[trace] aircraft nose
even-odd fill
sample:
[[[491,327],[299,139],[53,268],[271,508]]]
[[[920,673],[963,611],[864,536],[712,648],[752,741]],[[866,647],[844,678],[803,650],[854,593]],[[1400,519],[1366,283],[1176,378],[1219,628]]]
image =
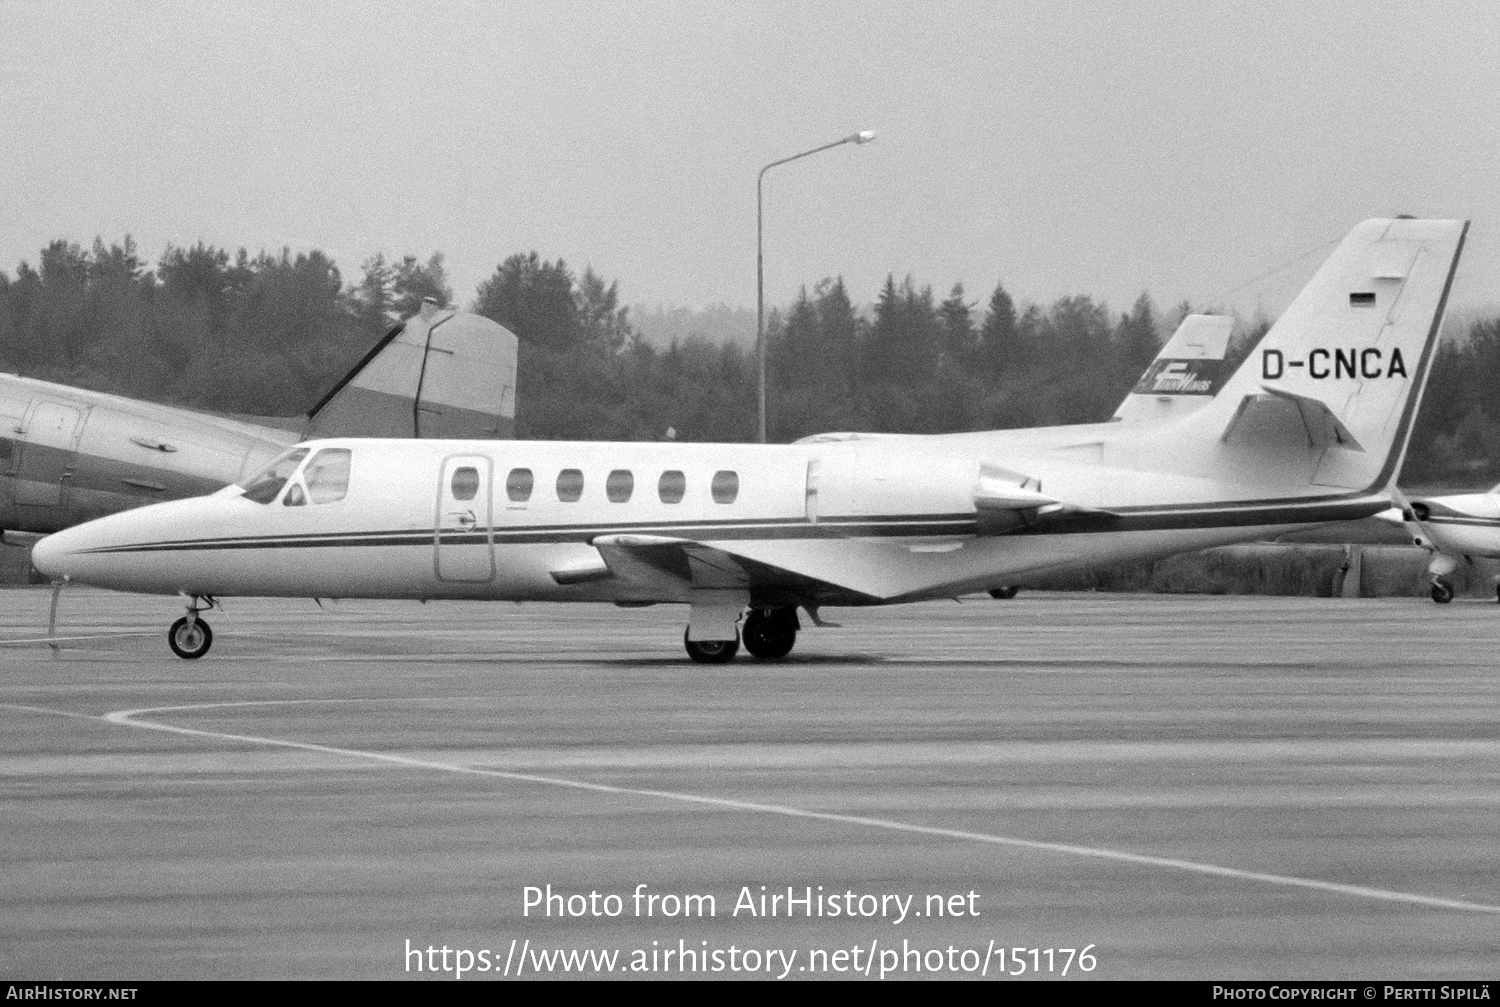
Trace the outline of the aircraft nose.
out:
[[[54,580],[70,576],[70,560],[75,554],[74,536],[70,535],[69,530],[45,536],[32,547],[31,561],[38,571]]]

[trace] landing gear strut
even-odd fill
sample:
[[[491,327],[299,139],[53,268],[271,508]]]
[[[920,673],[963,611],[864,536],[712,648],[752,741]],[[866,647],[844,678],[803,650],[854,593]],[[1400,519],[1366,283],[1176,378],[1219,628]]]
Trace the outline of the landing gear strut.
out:
[[[213,638],[212,632],[207,622],[197,617],[199,613],[212,608],[214,604],[212,599],[202,599],[196,596],[189,602],[186,615],[173,623],[168,632],[168,643],[171,650],[178,656],[184,659],[197,659],[207,653],[211,646]],[[199,604],[206,600],[208,604]]]
[[[1444,604],[1451,602],[1454,596],[1454,587],[1448,582],[1440,578],[1435,578],[1432,583],[1431,596],[1435,603]]]
[[[754,657],[760,660],[778,660],[788,655],[795,645],[797,632],[800,627],[795,607],[753,609],[745,619],[742,637],[746,650]]]

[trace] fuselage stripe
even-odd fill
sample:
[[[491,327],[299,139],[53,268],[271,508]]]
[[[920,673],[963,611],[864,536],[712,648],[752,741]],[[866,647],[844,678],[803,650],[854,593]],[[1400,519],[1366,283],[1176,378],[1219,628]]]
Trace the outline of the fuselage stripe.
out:
[[[549,525],[526,528],[460,529],[426,529],[177,540],[83,550],[91,554],[372,546],[505,545],[587,543],[603,535],[651,532],[667,537],[704,541],[765,540],[769,539],[916,538],[976,535],[980,525],[973,514],[838,518],[811,523],[796,518],[750,522],[694,522],[682,524],[633,524]],[[1008,531],[999,536],[1205,529],[1227,527],[1294,525],[1356,519],[1376,514],[1388,505],[1388,500],[1368,499],[1335,503],[1310,503],[1299,506],[1208,508],[1187,511],[1168,507],[1154,513],[1085,512],[1048,515],[1031,525]]]

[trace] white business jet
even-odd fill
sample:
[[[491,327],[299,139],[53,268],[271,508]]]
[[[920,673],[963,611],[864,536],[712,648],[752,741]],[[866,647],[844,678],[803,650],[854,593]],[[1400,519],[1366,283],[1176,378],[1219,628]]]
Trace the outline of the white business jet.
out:
[[[367,440],[314,440],[298,446],[243,483],[204,497],[121,513],[50,536],[36,546],[33,562],[50,576],[119,589],[184,596],[189,611],[168,630],[172,649],[187,658],[207,652],[212,636],[200,615],[216,598],[237,595],[686,603],[685,649],[696,662],[728,662],[742,644],[758,659],[783,658],[795,644],[799,608],[885,604],[959,596],[1050,570],[1141,558],[1265,538],[1310,525],[1369,517],[1388,508],[1430,364],[1468,223],[1403,218],[1367,221],[1354,228],[1246,361],[1206,405],[1164,420],[926,436],[843,437],[788,445]]]

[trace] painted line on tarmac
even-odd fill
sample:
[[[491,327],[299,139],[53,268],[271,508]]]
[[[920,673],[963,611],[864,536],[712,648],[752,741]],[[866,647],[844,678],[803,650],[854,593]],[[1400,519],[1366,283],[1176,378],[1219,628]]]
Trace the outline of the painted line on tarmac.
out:
[[[0,709],[32,713],[37,713],[55,716],[96,721],[104,718],[97,715],[79,713],[75,712],[21,704],[0,703]]]
[[[1448,910],[1500,914],[1500,906],[1462,900],[1248,870],[1174,858],[1160,857],[1104,848],[1018,838],[868,817],[678,792],[618,786],[481,767],[465,766],[392,754],[305,742],[188,728],[135,718],[153,714],[166,714],[240,707],[288,705],[327,702],[316,700],[275,700],[198,704],[112,711],[99,718],[113,724],[196,737],[344,756],[412,768],[551,786],[589,792],[652,798],[731,810],[858,826],[1151,867],[1165,868],[1212,876]]]
[[[8,646],[46,644],[81,641],[141,637],[152,637],[158,635],[153,631],[123,631],[121,632],[67,636],[43,637],[15,639],[0,639],[0,646]]]

